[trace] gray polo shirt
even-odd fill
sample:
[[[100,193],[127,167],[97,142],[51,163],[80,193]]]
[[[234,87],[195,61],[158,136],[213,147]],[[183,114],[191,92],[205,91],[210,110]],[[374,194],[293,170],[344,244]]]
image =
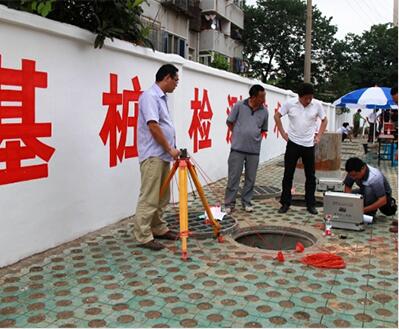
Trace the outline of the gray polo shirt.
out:
[[[355,180],[348,175],[345,177],[344,184],[349,187],[352,187],[355,182],[360,188],[362,191],[366,186],[372,191],[376,199],[377,199],[386,195],[391,195],[392,191],[390,186],[387,180],[380,170],[371,166],[367,165],[367,170],[365,175],[362,180]]]
[[[138,132],[138,155],[140,163],[150,157],[157,157],[165,161],[172,161],[173,159],[163,148],[162,146],[155,141],[147,125],[149,121],[154,121],[158,123],[166,139],[171,147],[175,147],[175,130],[171,120],[167,104],[167,95],[161,90],[157,84],[154,84],[151,88],[143,92],[139,100]]]
[[[261,142],[262,138],[261,133],[267,131],[268,131],[268,111],[262,106],[257,109],[253,110],[249,107],[248,99],[236,103],[228,117],[226,122],[233,124],[231,150],[245,153],[260,155]]]

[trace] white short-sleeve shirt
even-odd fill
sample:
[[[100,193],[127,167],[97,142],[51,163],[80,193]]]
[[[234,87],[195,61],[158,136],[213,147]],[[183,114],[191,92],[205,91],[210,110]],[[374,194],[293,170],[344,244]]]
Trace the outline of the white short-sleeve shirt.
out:
[[[344,127],[341,127],[337,129],[337,133],[343,134],[347,134],[349,133],[349,129]]]
[[[314,146],[314,138],[317,128],[317,121],[318,117],[322,120],[327,116],[324,109],[319,101],[313,99],[311,103],[306,108],[301,104],[298,98],[287,101],[280,109],[279,112],[282,116],[287,115],[289,119],[288,139],[296,144],[308,147]]]
[[[377,116],[375,112],[371,112],[369,116],[368,117],[369,122],[371,123],[375,123]]]

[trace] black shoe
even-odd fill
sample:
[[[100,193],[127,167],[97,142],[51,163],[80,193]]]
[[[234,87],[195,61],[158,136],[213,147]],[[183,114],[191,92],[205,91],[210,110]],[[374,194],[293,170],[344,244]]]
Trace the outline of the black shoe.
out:
[[[286,213],[289,209],[290,206],[288,205],[282,205],[278,211],[278,213]]]
[[[318,213],[317,209],[314,207],[307,207],[307,210],[310,214],[317,215]]]
[[[170,240],[175,241],[179,238],[177,234],[178,233],[173,232],[169,230],[165,234],[161,235],[154,235],[154,238],[159,239]]]
[[[164,249],[165,247],[164,245],[154,240],[152,240],[148,242],[143,244],[137,245],[140,247],[148,249],[155,251],[158,251]]]

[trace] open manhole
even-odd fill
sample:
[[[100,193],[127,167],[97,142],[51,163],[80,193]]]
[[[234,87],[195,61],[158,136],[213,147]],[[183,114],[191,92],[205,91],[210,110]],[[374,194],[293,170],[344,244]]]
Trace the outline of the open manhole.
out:
[[[189,212],[188,217],[188,222],[189,230],[192,234],[192,237],[200,239],[210,238],[214,237],[213,228],[210,223],[205,223],[205,219],[201,218],[205,211],[200,212],[198,211],[196,212]],[[222,221],[218,221],[221,225],[221,234],[224,235],[234,232],[238,227],[238,222],[229,215],[225,215]],[[179,213],[178,212],[174,213],[166,213],[163,217],[168,224],[168,228],[173,231],[179,232],[180,228],[179,217]]]
[[[295,194],[297,195],[292,195],[291,206],[303,207],[307,207],[306,203],[305,196],[304,194]],[[315,207],[318,208],[323,207],[323,197],[316,196],[315,199],[316,199],[316,203]],[[280,202],[280,198],[276,198],[278,202],[279,200]]]
[[[281,189],[273,186],[268,185],[268,186],[262,185],[264,186],[259,186],[255,185],[253,189],[253,199],[261,199],[274,198],[280,195],[281,193]],[[242,192],[242,188],[239,189],[239,194],[243,193]]]
[[[291,227],[273,226],[258,226],[256,227],[245,228],[236,232],[233,237],[235,241],[246,246],[267,250],[295,250],[297,242],[302,243],[305,248],[312,246],[317,242],[317,237],[309,232],[299,229]]]

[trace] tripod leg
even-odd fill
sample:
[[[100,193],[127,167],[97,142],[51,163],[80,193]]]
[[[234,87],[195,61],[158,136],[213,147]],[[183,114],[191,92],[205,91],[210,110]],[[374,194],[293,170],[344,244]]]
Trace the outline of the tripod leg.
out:
[[[215,220],[211,211],[207,200],[204,192],[200,183],[194,167],[190,162],[187,162],[187,166],[195,185],[200,196],[201,201],[210,221],[211,221],[215,235],[215,236],[219,238],[220,234],[220,224]]]
[[[162,185],[160,189],[160,198],[162,198],[162,197],[169,186],[170,182],[174,175],[179,165],[179,161],[176,161],[173,165],[173,166],[169,172],[168,176],[164,182],[163,181]]]
[[[179,204],[180,216],[179,214],[180,222],[180,235],[182,251],[182,258],[185,262],[188,258],[187,248],[188,230],[188,204],[187,181],[187,165],[185,160],[180,160],[179,171]]]

